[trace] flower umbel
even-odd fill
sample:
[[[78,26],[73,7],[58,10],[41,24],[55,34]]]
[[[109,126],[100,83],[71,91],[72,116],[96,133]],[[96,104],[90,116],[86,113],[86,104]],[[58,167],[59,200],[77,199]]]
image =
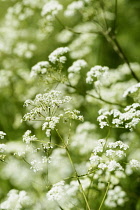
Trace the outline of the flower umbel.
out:
[[[62,92],[53,90],[49,92],[44,94],[37,94],[34,100],[26,100],[24,104],[24,106],[28,107],[29,105],[34,108],[32,108],[29,113],[25,114],[23,118],[24,121],[41,121],[42,123],[42,130],[46,130],[46,135],[49,137],[51,134],[51,130],[53,130],[59,122],[61,118],[70,119],[83,120],[83,116],[79,115],[81,113],[77,110],[64,109],[66,102],[67,104],[71,101],[71,97],[69,96],[62,96]],[[31,139],[29,138],[28,138],[29,141]],[[26,140],[27,141],[27,137]]]

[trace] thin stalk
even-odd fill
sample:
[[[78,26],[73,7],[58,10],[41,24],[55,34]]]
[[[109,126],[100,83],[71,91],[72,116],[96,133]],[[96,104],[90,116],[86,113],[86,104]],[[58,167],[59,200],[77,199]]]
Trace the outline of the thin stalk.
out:
[[[111,128],[110,126],[107,134],[107,135],[105,139],[106,140],[104,145],[103,147],[103,151],[105,154],[105,151],[108,139],[110,135]]]
[[[94,95],[88,93],[86,94],[98,100],[102,100],[101,101],[111,105],[116,105],[122,107],[126,107],[124,105],[113,102],[108,101],[100,97],[98,97]]]
[[[114,15],[115,15],[113,29],[113,30],[115,34],[117,24],[117,20],[118,6],[118,0],[115,0],[115,4]]]
[[[90,190],[94,181],[94,176],[92,176],[91,182],[89,187],[88,190],[87,195],[87,199],[88,199],[90,194]],[[85,209],[87,210],[87,208]]]
[[[81,182],[79,178],[76,170],[70,155],[68,148],[66,147],[67,154],[70,161],[71,165],[72,166],[74,171],[76,175],[76,177],[80,187],[82,193],[87,206],[87,209],[90,210],[90,209],[86,196],[82,186]]]
[[[104,23],[105,23],[106,31],[108,28],[108,23],[107,22],[105,13],[104,8],[104,4],[103,0],[100,0],[100,6],[102,11]]]
[[[78,176],[79,178],[83,177],[88,176],[94,173],[97,169],[95,169],[95,170],[85,174],[79,175]],[[65,180],[78,178],[77,177],[77,176],[73,176],[69,177],[63,179]]]
[[[47,178],[47,188],[49,185],[49,162],[48,162],[50,154],[51,138],[51,132],[50,130],[50,134],[48,146],[49,148],[47,150],[47,170],[46,174]],[[49,106],[48,108],[49,118],[51,115],[51,111]]]
[[[70,154],[69,150],[63,139],[59,133],[57,129],[55,129],[58,135],[62,141],[65,147],[69,160],[74,171],[76,176],[76,178],[79,184],[81,192],[84,198],[85,202],[87,206],[87,209],[90,210],[91,210],[89,205],[84,191],[80,180],[77,172],[71,157]]]
[[[47,167],[46,171],[47,169],[46,173],[46,177],[47,187],[49,186],[49,170],[48,166],[49,168],[48,159],[47,161]],[[47,149],[47,160],[49,156],[48,151]]]
[[[125,106],[124,105],[113,102],[108,101],[104,99],[100,96],[98,97],[87,92],[86,94],[89,96],[90,96],[105,103],[112,105],[116,105],[121,107],[124,108]],[[77,90],[76,87],[75,87],[70,84],[66,84],[67,86],[72,88],[76,90]]]
[[[106,197],[107,193],[109,189],[110,182],[108,182],[108,184],[103,198],[98,210],[101,210],[103,204]]]
[[[55,17],[56,19],[63,28],[64,29],[65,29],[73,33],[78,35],[82,34],[86,34],[84,33],[89,34],[98,34],[102,33],[99,31],[85,32],[80,31],[76,31],[69,27],[64,25],[62,21],[56,16]]]
[[[139,78],[137,76],[134,72],[133,69],[132,69],[128,59],[122,49],[118,41],[115,36],[116,35],[111,35],[111,34],[107,32],[108,33],[104,32],[106,33],[103,32],[103,34],[106,39],[112,46],[114,50],[119,56],[127,65],[131,73],[131,74],[136,81],[139,82]]]

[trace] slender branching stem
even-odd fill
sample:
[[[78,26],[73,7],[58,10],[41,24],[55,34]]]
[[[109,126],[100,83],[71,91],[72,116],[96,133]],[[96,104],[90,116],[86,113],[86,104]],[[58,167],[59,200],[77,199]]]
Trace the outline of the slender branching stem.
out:
[[[116,105],[121,107],[124,108],[125,106],[121,104],[119,104],[115,102],[111,102],[104,99],[100,96],[101,97],[98,97],[92,94],[88,93],[87,94],[87,95],[92,97],[105,103],[112,105]]]
[[[109,189],[110,183],[109,181],[108,184],[103,198],[98,210],[101,210],[102,206],[104,202]]]
[[[56,19],[63,28],[64,29],[65,29],[73,33],[78,35],[83,34],[87,33],[86,34],[88,33],[89,34],[101,34],[101,31],[93,31],[93,30],[90,32],[89,32],[75,31],[75,30],[63,24],[63,23],[56,15],[55,17]]]
[[[115,15],[113,29],[114,33],[116,33],[117,22],[117,18],[118,8],[118,0],[115,0],[115,4],[114,15]]]
[[[76,178],[79,184],[80,189],[86,204],[88,210],[91,210],[89,204],[88,205],[88,200],[87,199],[83,188],[78,174],[76,170],[75,166],[71,157],[68,147],[65,143],[65,142],[59,133],[57,129],[55,129],[58,135],[62,141],[65,147],[69,160],[74,172],[76,176]]]
[[[94,95],[87,92],[86,94],[89,96],[90,96],[105,103],[112,105],[116,105],[121,107],[123,108],[126,106],[118,103],[108,101],[104,99],[100,96],[99,97]],[[77,90],[76,87],[72,86],[70,83],[65,85],[67,85],[67,86],[72,88],[76,90]]]
[[[124,62],[125,63],[126,63],[131,73],[131,74],[136,81],[138,82],[140,81],[139,79],[133,70],[129,62],[129,61],[121,47],[115,35],[116,34],[111,35],[110,31],[106,31],[108,32],[103,32],[103,34],[107,41],[110,43],[114,50]]]

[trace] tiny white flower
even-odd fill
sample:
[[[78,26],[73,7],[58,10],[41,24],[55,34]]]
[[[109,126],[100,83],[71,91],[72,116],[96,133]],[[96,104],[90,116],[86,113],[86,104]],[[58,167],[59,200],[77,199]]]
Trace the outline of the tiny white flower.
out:
[[[107,165],[105,163],[101,163],[98,165],[98,169],[99,168],[103,170],[107,168]]]
[[[136,168],[136,169],[140,168],[140,162],[137,160],[133,159],[130,161],[130,165],[132,168]]]
[[[53,186],[50,191],[46,194],[48,200],[53,201],[60,201],[64,196],[64,181],[61,181],[57,183],[53,185]]]
[[[0,139],[4,139],[4,136],[7,134],[2,131],[0,131]]]
[[[95,164],[96,165],[100,162],[102,158],[97,155],[94,155],[89,158],[91,159],[89,159],[91,164]]]
[[[69,48],[67,47],[61,47],[59,48],[58,48],[52,52],[49,56],[49,61],[50,61],[55,64],[57,62],[64,63],[66,61],[66,57],[63,55],[69,52]]]
[[[4,144],[0,144],[0,153],[2,153],[6,151],[7,146]]]

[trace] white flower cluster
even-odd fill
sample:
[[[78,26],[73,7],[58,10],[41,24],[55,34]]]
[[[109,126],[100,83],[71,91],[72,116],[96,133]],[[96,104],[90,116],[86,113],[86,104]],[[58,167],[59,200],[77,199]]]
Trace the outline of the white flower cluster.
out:
[[[139,169],[140,167],[140,161],[133,159],[131,160],[130,160],[129,164],[131,168],[134,168]]]
[[[140,90],[140,83],[138,83],[130,87],[124,92],[123,97],[126,97],[135,93]]]
[[[58,81],[62,82],[65,81],[65,76],[63,75],[62,77],[61,72],[63,68],[63,63],[65,63],[66,59],[65,53],[69,52],[69,48],[67,47],[60,47],[53,51],[48,57],[48,60],[50,61],[41,61],[37,63],[37,64],[32,67],[30,75],[31,77],[42,76],[42,77],[45,81],[45,82],[49,83],[53,83],[55,81],[59,82]],[[56,64],[55,66],[53,65]]]
[[[70,183],[65,185],[65,192],[67,196],[72,198],[72,200],[74,200],[78,192],[79,188],[79,184],[77,180],[72,180]],[[90,179],[87,177],[85,177],[79,181],[81,181],[81,184],[84,190],[86,190],[90,185]]]
[[[0,131],[0,139],[4,139],[4,136],[7,134],[2,131]]]
[[[27,145],[28,144],[32,141],[36,141],[37,139],[35,135],[31,135],[33,136],[29,135],[32,133],[30,132],[32,131],[28,130],[24,133],[23,138],[23,143],[24,141]]]
[[[114,189],[110,189],[107,194],[107,197],[105,201],[105,205],[111,208],[114,208],[118,206],[123,206],[126,201],[126,194],[122,189],[120,186],[115,186]]]
[[[84,121],[84,119],[82,115],[78,115],[80,114],[80,111],[78,110],[72,110],[72,111],[68,109],[63,110],[65,111],[65,113],[64,117],[68,117],[66,118],[77,120]]]
[[[5,152],[7,147],[6,146],[5,144],[0,144],[0,153],[4,153]]]
[[[39,74],[43,75],[47,73],[49,68],[50,68],[50,65],[48,61],[43,61],[39,62],[35,65],[32,67],[30,76],[33,77],[38,75]]]
[[[37,142],[41,142],[40,146],[35,145],[31,144],[27,144],[25,148],[26,154],[26,161],[30,164],[30,168],[34,173],[38,173],[37,172],[41,174],[42,173],[46,171],[48,166],[51,162],[51,158],[49,155],[47,158],[46,153],[46,152],[51,150],[54,147],[52,147],[50,142],[45,143],[47,144],[42,144],[42,141],[37,140],[39,141]],[[42,155],[42,152],[46,154]]]
[[[46,121],[42,126],[42,130],[46,130],[46,134],[48,138],[51,134],[51,130],[55,130],[53,129],[55,128],[57,123],[59,123],[60,117],[52,116],[54,117],[46,117],[45,121]]]
[[[25,101],[24,106],[29,107],[27,106],[32,105],[36,107],[40,108],[40,110],[44,111],[48,111],[53,108],[54,109],[59,108],[62,104],[67,103],[69,103],[71,99],[72,98],[68,96],[62,97],[62,95],[61,91],[59,91],[51,90],[50,92],[43,94],[37,94],[34,100],[29,100],[29,99]]]
[[[7,195],[7,200],[1,203],[1,209],[6,210],[19,210],[30,205],[31,201],[30,197],[29,197],[25,191],[20,191],[13,189],[12,190],[11,189]]]
[[[98,183],[97,187],[99,190],[104,189],[106,188],[106,184],[107,182],[111,183],[109,185],[110,189],[114,187],[114,186],[119,184],[122,179],[126,178],[126,176],[125,171],[116,170],[112,173],[109,171],[108,170],[104,171],[101,169],[97,170],[96,170],[93,176],[93,179],[96,180],[94,181]]]
[[[73,150],[75,150],[83,156],[83,155],[91,153],[93,146],[94,145],[96,145],[96,141],[98,137],[99,138],[97,134],[95,133],[96,125],[91,123],[87,121],[82,123],[81,123],[77,126],[75,134],[71,137],[72,141],[71,144],[71,148],[72,146]],[[85,140],[86,138],[86,142]]]
[[[46,130],[46,135],[49,137],[51,133],[51,130],[55,128],[56,124],[59,123],[60,118],[67,118],[79,120],[83,120],[83,116],[79,115],[81,113],[77,110],[73,110],[65,109],[62,107],[63,104],[68,103],[71,101],[71,97],[67,96],[65,96],[63,97],[61,92],[53,90],[48,93],[42,94],[37,94],[34,100],[26,100],[24,104],[24,106],[28,107],[30,105],[34,107],[30,110],[30,112],[24,115],[23,120],[28,121],[40,120],[40,121],[44,122],[41,129]],[[63,113],[59,113],[58,111],[60,111],[60,108],[63,108]]]
[[[6,87],[6,86],[10,85],[10,79],[12,75],[12,72],[7,70],[0,70],[0,88]]]
[[[34,173],[41,171],[43,171],[44,167],[48,161],[49,164],[50,162],[50,158],[44,157],[43,157],[39,159],[38,158],[31,161],[30,164],[31,165],[30,169],[32,169]]]
[[[91,68],[89,72],[87,74],[86,83],[92,84],[92,83],[98,79],[100,79],[101,76],[104,77],[106,76],[109,69],[109,68],[105,66],[106,67],[98,66],[99,65],[96,66]]]
[[[21,142],[9,141],[11,142],[7,142],[6,147],[7,145],[6,151],[7,153],[12,154],[19,156],[24,156],[25,155],[26,145]]]
[[[103,109],[99,110],[99,112],[100,116],[97,119],[99,122],[101,128],[105,127],[106,126],[110,126],[114,125],[116,127],[122,127],[130,129],[132,131],[135,126],[140,122],[140,104],[138,103],[134,103],[131,105],[127,106],[124,110],[125,112],[123,113],[118,110],[114,109],[110,111],[107,111]],[[110,115],[113,118],[111,122],[109,122]]]
[[[48,200],[53,201],[59,201],[63,198],[65,194],[64,193],[64,181],[61,181],[57,183],[53,185],[53,186],[50,191],[46,194]]]
[[[84,2],[80,0],[76,1],[74,1],[70,4],[68,5],[66,9],[64,14],[66,15],[64,16],[72,16],[76,13],[75,12],[84,8]]]
[[[55,0],[50,0],[52,1],[47,2],[44,6],[41,13],[42,16],[46,16],[44,17],[49,21],[55,20],[54,19],[56,14],[57,16],[58,12],[62,10],[63,8],[63,7],[59,2]]]
[[[78,206],[78,202],[76,198],[79,190],[79,184],[77,180],[71,180],[69,184],[65,184],[65,182],[63,181],[61,181],[53,185],[52,188],[48,191],[46,195],[47,199],[48,200],[52,202],[53,201],[57,202],[63,206],[63,208],[69,209],[73,209],[77,204]],[[90,185],[90,179],[88,177],[84,177],[80,180],[83,188],[85,191]]]
[[[14,54],[20,57],[24,57],[28,59],[29,59],[33,56],[33,52],[36,50],[36,46],[33,44],[25,42],[18,42],[16,46],[16,48],[15,46],[13,53],[14,51]]]
[[[18,2],[10,7],[9,7],[7,12],[6,15],[6,25],[12,26],[10,24],[10,23],[15,26],[20,26],[18,25],[22,22],[20,21],[23,21],[32,16],[33,16],[34,12],[32,8],[31,7],[27,7],[24,5],[24,1],[20,2]]]
[[[72,66],[69,67],[68,70],[69,73],[78,73],[81,69],[86,67],[87,66],[87,62],[85,60],[81,59],[82,60],[78,60],[74,62],[73,62]]]
[[[125,144],[121,141],[117,141],[115,142],[109,142],[107,146],[107,147],[111,149],[111,148],[116,149],[114,148],[119,148],[123,150],[126,150],[130,147],[126,144]]]
[[[56,36],[57,41],[61,43],[65,43],[69,42],[72,38],[73,37],[73,33],[70,31],[65,29],[63,30],[58,34]]]
[[[40,10],[44,4],[44,0],[38,0],[34,1],[30,0],[21,0],[23,1],[19,1],[9,7],[8,8],[6,15],[6,25],[13,26],[19,26],[21,23],[22,22],[31,17],[35,14],[36,14],[36,9],[38,9]],[[11,0],[14,1],[16,0]]]
[[[123,168],[118,161],[118,159],[123,158],[125,155],[125,150],[128,149],[128,145],[127,145],[120,141],[105,143],[107,142],[103,139],[99,139],[101,140],[98,140],[98,145],[94,148],[93,153],[93,154],[90,158],[91,167],[96,167],[99,169],[104,170],[102,171],[106,170],[110,172],[115,171],[115,170],[120,171],[124,170]]]
[[[23,0],[22,3],[26,6],[30,7],[31,8],[41,8],[42,6],[43,3],[44,5],[44,0],[38,0],[34,1],[30,0]]]
[[[68,79],[69,79],[71,84],[74,85],[76,85],[78,82],[80,78],[80,73],[81,69],[85,68],[87,66],[87,62],[86,61],[81,59],[82,60],[78,60],[74,62],[73,61],[72,67],[71,65],[68,69]]]
[[[83,58],[91,53],[92,49],[92,46],[95,41],[95,40],[97,36],[89,33],[83,33],[81,34],[77,37],[77,35],[75,39],[73,39],[73,40],[69,45],[69,47],[71,51],[70,50],[70,55],[72,59],[79,59]],[[86,42],[86,46],[85,44]]]
[[[56,62],[65,63],[66,59],[66,56],[63,55],[69,52],[69,48],[67,47],[61,47],[59,48],[58,48],[52,52],[49,56],[49,61],[53,63],[54,65]]]

